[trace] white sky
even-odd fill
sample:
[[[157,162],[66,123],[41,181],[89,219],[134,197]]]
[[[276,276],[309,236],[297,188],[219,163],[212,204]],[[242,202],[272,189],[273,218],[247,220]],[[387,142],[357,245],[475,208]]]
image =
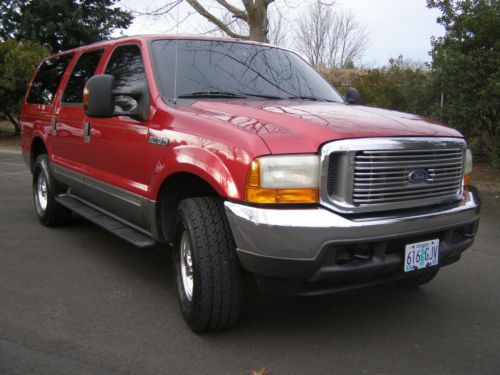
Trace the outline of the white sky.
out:
[[[432,35],[439,36],[443,34],[443,28],[435,22],[440,13],[434,9],[427,9],[425,0],[337,0],[338,5],[352,10],[360,22],[366,25],[371,35],[369,47],[362,59],[363,65],[376,66],[386,64],[391,57],[396,57],[401,54],[406,58],[421,61],[429,61],[430,39]],[[150,33],[164,33],[175,34],[177,11],[173,11],[171,17],[165,17],[155,20],[150,17],[143,17],[137,16],[132,25],[124,34],[131,35]],[[178,16],[181,20],[188,17],[179,27],[179,33],[199,34],[210,29],[198,15],[190,15],[194,11],[185,3],[180,9]],[[294,22],[304,11],[313,0],[276,0],[276,5],[281,8],[292,27]],[[130,9],[145,11],[167,3],[172,0],[122,0],[121,6]],[[207,6],[216,2],[212,0],[201,0],[202,4]],[[296,4],[291,8],[287,8],[286,4]],[[230,1],[234,4],[242,4],[238,1]],[[294,49],[293,45],[288,45],[289,48]]]

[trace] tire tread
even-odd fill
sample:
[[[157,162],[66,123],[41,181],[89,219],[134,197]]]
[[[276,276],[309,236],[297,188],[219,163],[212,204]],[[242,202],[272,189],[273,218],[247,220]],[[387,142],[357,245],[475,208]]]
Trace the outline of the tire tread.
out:
[[[195,277],[198,277],[194,307],[191,323],[193,330],[200,332],[213,331],[223,329],[233,325],[236,321],[239,313],[241,295],[240,288],[241,271],[236,257],[234,240],[220,200],[212,197],[191,198],[181,201],[179,208],[185,215],[191,226],[196,254],[196,260]]]

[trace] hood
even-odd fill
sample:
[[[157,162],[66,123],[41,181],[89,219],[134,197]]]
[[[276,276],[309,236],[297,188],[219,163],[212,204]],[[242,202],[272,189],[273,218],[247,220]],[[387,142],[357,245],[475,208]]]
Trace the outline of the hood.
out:
[[[229,126],[233,126],[260,136],[268,146],[271,152],[275,154],[292,153],[305,153],[316,152],[322,144],[329,141],[350,138],[407,136],[412,137],[418,136],[437,137],[463,137],[458,131],[437,122],[414,115],[398,112],[368,107],[325,102],[299,101],[295,100],[285,101],[240,100],[228,101],[210,100],[212,101],[198,101],[184,109],[202,117],[224,122]]]

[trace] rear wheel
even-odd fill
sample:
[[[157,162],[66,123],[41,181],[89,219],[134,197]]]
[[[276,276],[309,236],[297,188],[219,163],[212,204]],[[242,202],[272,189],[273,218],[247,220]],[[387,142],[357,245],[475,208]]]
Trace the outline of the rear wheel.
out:
[[[398,287],[407,288],[416,288],[420,286],[428,283],[434,279],[439,272],[439,268],[435,268],[427,271],[421,274],[413,276],[393,282],[392,284]]]
[[[58,203],[55,198],[61,191],[51,173],[47,155],[44,154],[37,157],[33,170],[33,196],[35,209],[41,223],[46,226],[54,226],[63,225],[69,222],[71,215],[71,211]]]
[[[236,255],[234,241],[220,199],[209,197],[207,198],[192,198],[181,201],[178,208],[177,236],[174,252],[174,259],[178,296],[181,310],[184,318],[194,332],[205,332],[219,330],[232,326],[236,321],[239,315],[241,295],[241,269]]]

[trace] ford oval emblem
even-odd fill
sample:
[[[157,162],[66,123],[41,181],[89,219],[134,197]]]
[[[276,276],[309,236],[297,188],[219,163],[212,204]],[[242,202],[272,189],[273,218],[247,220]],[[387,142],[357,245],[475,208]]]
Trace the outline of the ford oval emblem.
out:
[[[418,169],[420,170],[415,170],[410,172],[408,176],[408,179],[410,183],[422,183],[427,181],[429,177],[429,175],[427,171],[423,169]]]

